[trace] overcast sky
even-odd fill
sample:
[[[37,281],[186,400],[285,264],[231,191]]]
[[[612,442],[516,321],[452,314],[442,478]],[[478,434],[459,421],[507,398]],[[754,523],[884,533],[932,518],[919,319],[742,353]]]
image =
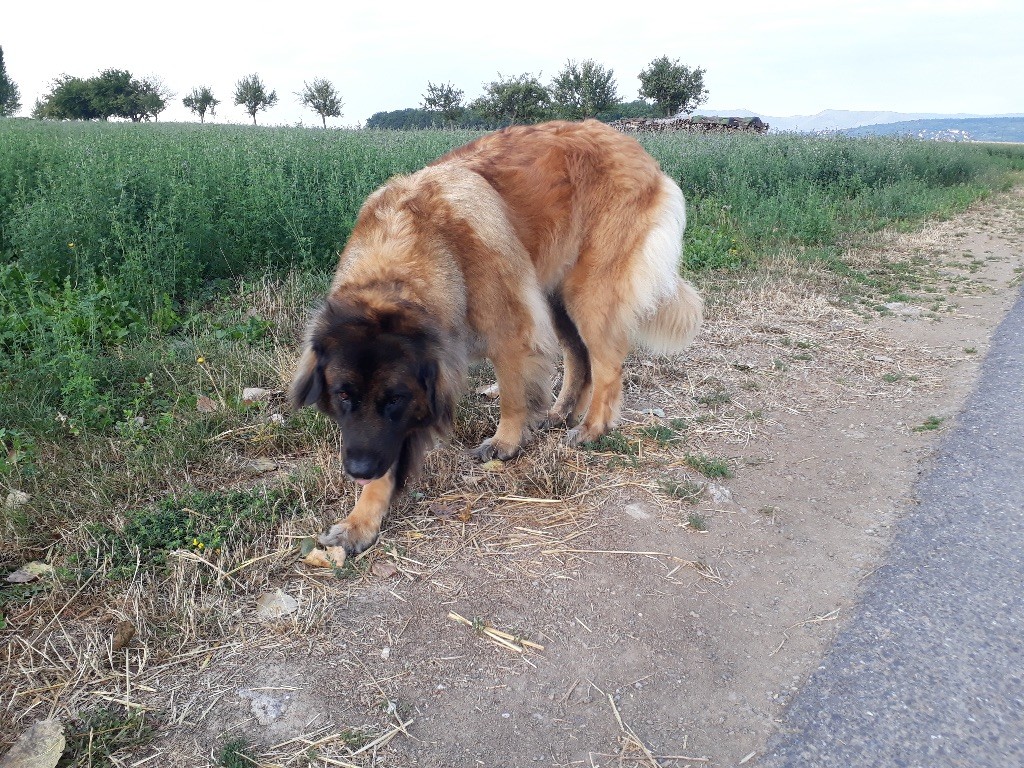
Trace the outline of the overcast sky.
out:
[[[158,75],[175,94],[161,120],[193,120],[180,101],[194,86],[209,85],[220,102],[217,122],[248,122],[244,109],[231,104],[235,82],[253,71],[279,95],[278,105],[257,117],[261,124],[319,124],[319,117],[298,105],[295,93],[316,76],[331,79],[345,102],[343,117],[328,124],[355,125],[376,112],[419,105],[427,82],[452,82],[473,99],[499,74],[539,73],[546,84],[569,59],[593,59],[614,71],[620,94],[628,100],[637,96],[637,75],[650,60],[662,54],[705,69],[711,109],[749,109],[764,115],[812,114],[825,109],[994,114],[1024,111],[1024,4],[1021,0],[859,0],[850,3],[821,0],[666,0],[662,2],[486,2],[372,1],[360,3],[250,0],[244,3],[184,0],[164,4],[122,0],[9,2],[2,13],[0,37],[8,74],[20,88],[24,115],[62,72],[85,78],[107,68],[127,69],[137,76]]]

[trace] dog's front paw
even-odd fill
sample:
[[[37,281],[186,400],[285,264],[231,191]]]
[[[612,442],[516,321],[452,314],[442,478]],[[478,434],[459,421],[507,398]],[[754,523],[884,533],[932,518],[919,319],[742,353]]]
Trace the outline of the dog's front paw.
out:
[[[492,437],[484,441],[477,447],[468,453],[479,461],[485,462],[495,459],[506,461],[515,457],[520,451],[520,446],[504,442]]]
[[[347,519],[339,523],[335,524],[327,531],[318,537],[319,543],[325,547],[343,547],[347,555],[356,555],[364,551],[375,543],[379,534],[379,528],[351,521],[351,519]]]
[[[598,440],[606,431],[600,431],[589,428],[584,424],[582,424],[569,430],[563,438],[563,442],[567,445],[575,447],[580,445]]]

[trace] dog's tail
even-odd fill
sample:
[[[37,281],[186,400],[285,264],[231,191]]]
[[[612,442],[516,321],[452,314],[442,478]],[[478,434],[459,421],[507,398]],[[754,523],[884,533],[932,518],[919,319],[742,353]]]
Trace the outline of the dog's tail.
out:
[[[645,319],[638,329],[639,341],[644,347],[657,354],[676,354],[685,350],[699,331],[703,316],[703,300],[691,284],[677,277],[675,281],[675,290],[663,298],[655,308],[654,313]]]
[[[673,354],[682,352],[694,338],[700,327],[703,315],[703,301],[693,286],[678,276],[683,235],[686,225],[685,201],[682,192],[671,178],[662,176],[662,204],[639,254],[637,266],[633,273],[632,295],[635,312],[634,339],[655,354]]]

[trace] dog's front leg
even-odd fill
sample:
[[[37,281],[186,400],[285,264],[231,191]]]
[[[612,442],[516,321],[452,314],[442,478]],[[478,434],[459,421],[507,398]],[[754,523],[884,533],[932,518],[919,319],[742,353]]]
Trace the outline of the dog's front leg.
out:
[[[332,525],[330,529],[319,537],[319,542],[324,546],[343,546],[347,555],[355,555],[370,547],[378,537],[382,520],[388,508],[394,489],[394,467],[383,476],[371,481],[363,487],[354,507],[348,516],[340,522]]]

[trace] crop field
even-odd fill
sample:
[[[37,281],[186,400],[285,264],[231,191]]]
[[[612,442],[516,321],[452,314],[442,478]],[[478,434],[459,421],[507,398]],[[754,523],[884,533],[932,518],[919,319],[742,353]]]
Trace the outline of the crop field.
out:
[[[66,124],[0,119],[0,541],[0,568],[5,574],[30,562],[44,563],[45,576],[0,587],[0,752],[38,715],[55,713],[74,724],[64,765],[114,765],[185,721],[154,702],[136,706],[126,690],[103,696],[126,665],[138,671],[202,661],[194,652],[240,642],[253,631],[237,606],[280,584],[296,567],[300,546],[352,503],[353,491],[340,476],[334,431],[311,409],[292,414],[283,399],[308,311],[323,294],[363,199],[391,175],[414,171],[476,135],[468,132],[336,131],[188,125]],[[742,284],[782,257],[841,286],[836,299],[866,312],[898,297],[915,276],[899,263],[868,270],[846,260],[847,251],[880,230],[903,230],[949,216],[1022,180],[1024,147],[834,137],[661,135],[640,139],[687,195],[689,220],[681,270],[700,285],[713,308],[718,284]],[[509,498],[574,498],[605,482],[608,473],[638,465],[633,441],[597,467],[585,452],[548,444],[486,487]],[[457,454],[494,427],[495,405],[470,397],[462,407],[452,445],[437,452],[425,479],[395,505],[394,516],[460,517],[444,505],[465,464]],[[638,434],[644,450],[679,450],[694,462],[710,462],[690,450],[681,419]],[[211,761],[246,766],[246,746],[210,744]],[[381,734],[371,730],[340,740],[351,758]],[[715,412],[729,400],[712,386],[693,405]],[[360,580],[373,557],[339,568],[338,580]],[[315,634],[331,622],[326,606],[301,631]],[[666,492],[681,497],[690,491],[676,483]],[[266,390],[258,396],[242,397],[246,386]],[[637,382],[651,376],[649,368],[634,371]],[[115,634],[119,627],[131,628],[123,643]],[[471,385],[487,383],[483,368]]]

